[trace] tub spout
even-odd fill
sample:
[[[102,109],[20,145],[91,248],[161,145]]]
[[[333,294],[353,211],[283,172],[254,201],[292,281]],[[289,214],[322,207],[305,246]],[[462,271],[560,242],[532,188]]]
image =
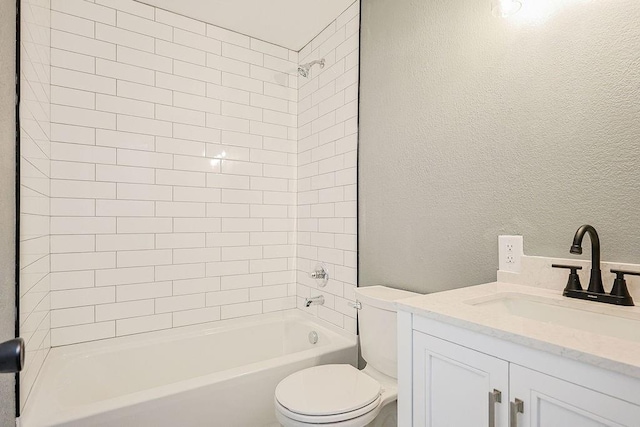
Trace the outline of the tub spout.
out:
[[[322,295],[306,299],[306,307],[310,307],[312,305],[323,305],[325,301],[324,296]]]

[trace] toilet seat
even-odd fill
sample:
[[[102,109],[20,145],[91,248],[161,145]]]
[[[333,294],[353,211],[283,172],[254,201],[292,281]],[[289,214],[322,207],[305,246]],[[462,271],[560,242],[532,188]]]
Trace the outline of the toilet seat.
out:
[[[377,380],[350,365],[324,365],[312,367],[295,373],[284,379],[276,388],[275,397],[276,407],[280,414],[288,418],[302,423],[323,424],[335,423],[363,416],[379,407],[381,403],[382,386]]]
[[[276,400],[275,403],[277,411],[283,416],[291,420],[306,424],[332,424],[350,420],[361,417],[375,410],[380,406],[381,399],[379,396],[378,398],[366,406],[354,411],[343,413],[319,416],[307,415],[302,414],[291,411],[282,405]]]

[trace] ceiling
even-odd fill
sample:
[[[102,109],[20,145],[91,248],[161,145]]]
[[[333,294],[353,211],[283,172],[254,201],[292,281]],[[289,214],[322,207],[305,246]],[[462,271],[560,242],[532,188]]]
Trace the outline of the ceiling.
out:
[[[180,0],[138,0],[138,1],[231,30],[296,51],[300,50],[354,2],[354,0]]]

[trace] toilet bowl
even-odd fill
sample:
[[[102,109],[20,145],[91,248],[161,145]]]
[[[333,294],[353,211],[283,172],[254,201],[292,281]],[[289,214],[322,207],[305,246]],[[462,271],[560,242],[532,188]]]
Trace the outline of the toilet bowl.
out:
[[[308,427],[312,426],[335,427],[393,427],[397,425],[396,402],[397,398],[396,315],[395,301],[418,295],[410,292],[377,286],[356,289],[356,297],[360,307],[359,318],[361,350],[367,365],[363,370],[359,370],[348,364],[332,365],[321,365],[299,371],[289,376],[280,382],[275,391],[275,410],[278,421],[285,427]]]

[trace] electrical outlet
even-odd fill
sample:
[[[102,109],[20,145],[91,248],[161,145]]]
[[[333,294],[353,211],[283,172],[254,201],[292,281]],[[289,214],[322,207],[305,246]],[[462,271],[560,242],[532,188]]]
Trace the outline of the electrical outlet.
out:
[[[499,270],[517,273],[521,272],[521,259],[523,255],[523,236],[511,236],[505,235],[503,236],[499,236]]]

